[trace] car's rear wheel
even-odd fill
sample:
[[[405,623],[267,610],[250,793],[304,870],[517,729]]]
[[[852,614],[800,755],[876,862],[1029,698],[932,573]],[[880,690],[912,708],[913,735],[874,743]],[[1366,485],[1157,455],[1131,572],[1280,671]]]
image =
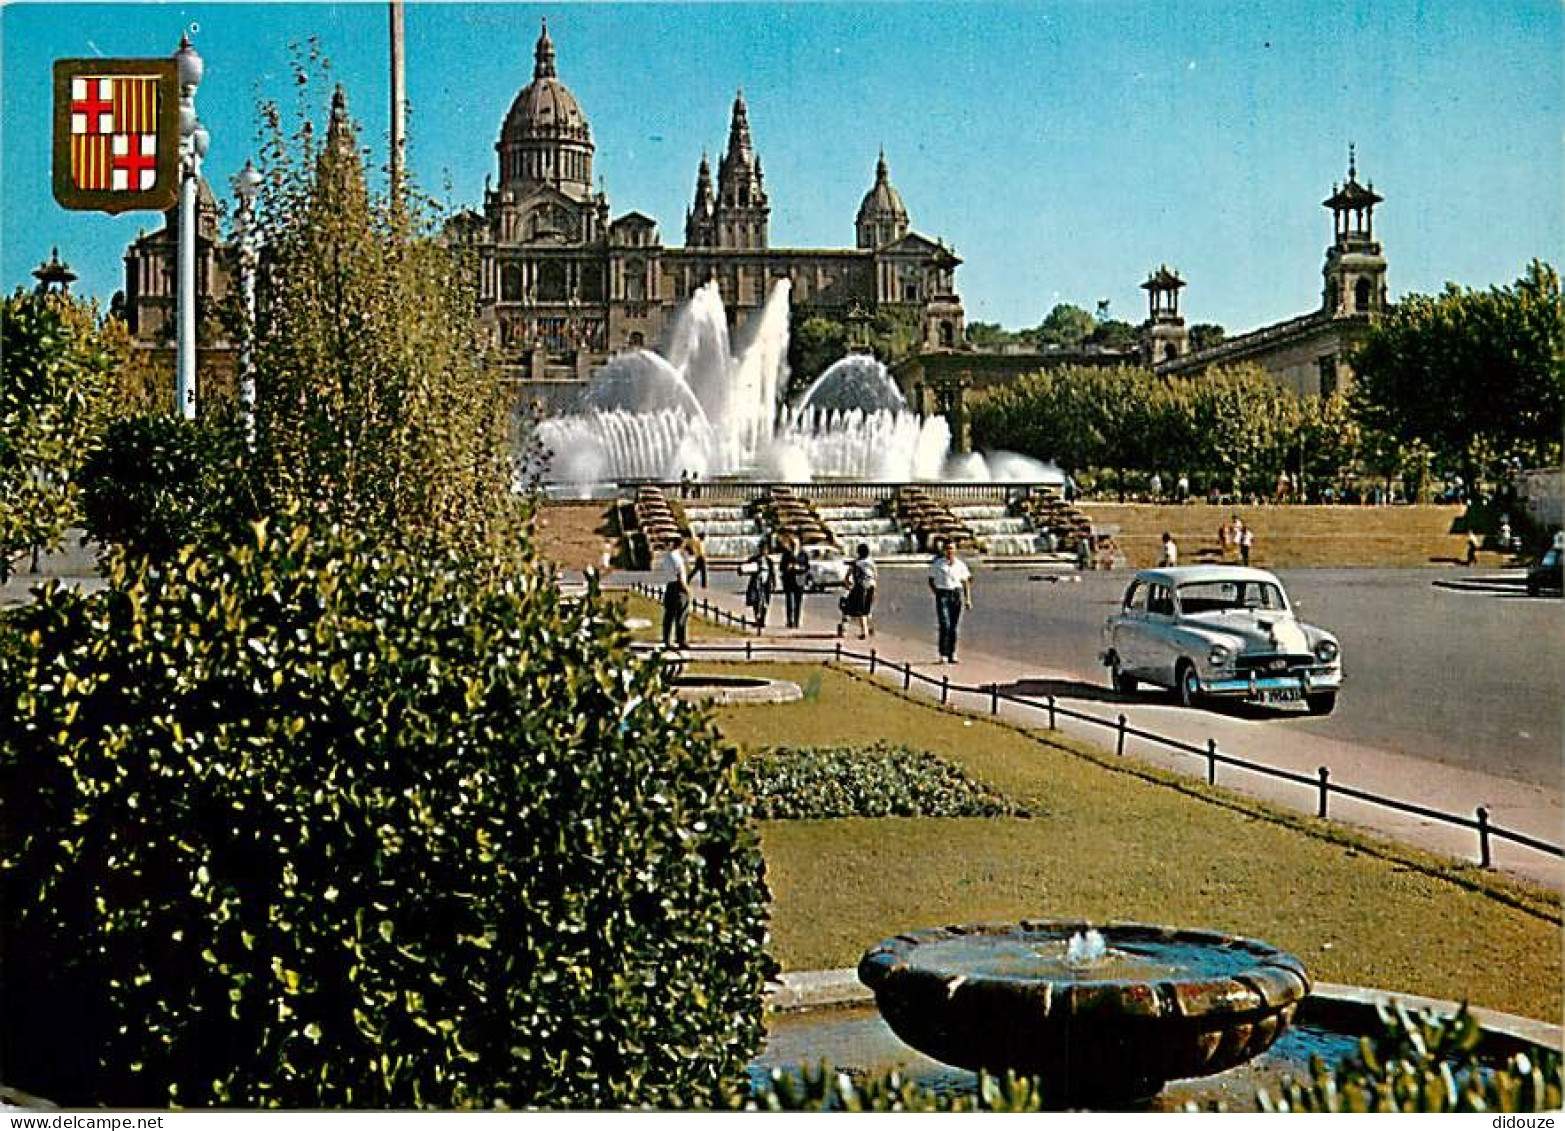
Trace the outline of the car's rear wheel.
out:
[[[1181,706],[1189,708],[1200,706],[1201,696],[1199,678],[1193,664],[1185,660],[1180,662],[1176,672],[1176,688]]]
[[[1110,677],[1113,688],[1120,694],[1127,695],[1134,693],[1138,685],[1138,680],[1123,671],[1119,657],[1111,654],[1109,662]]]
[[[1329,715],[1336,707],[1337,691],[1328,691],[1305,695],[1306,707],[1311,714],[1318,715]]]

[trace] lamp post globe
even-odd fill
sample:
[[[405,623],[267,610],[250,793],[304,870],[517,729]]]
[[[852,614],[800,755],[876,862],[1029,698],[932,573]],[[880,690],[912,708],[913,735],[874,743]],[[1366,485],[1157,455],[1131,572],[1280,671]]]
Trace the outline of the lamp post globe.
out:
[[[255,200],[262,182],[262,177],[254,167],[251,161],[247,159],[245,165],[233,178],[234,191],[241,201],[248,207]]]
[[[192,91],[200,84],[204,71],[204,64],[200,56],[193,47],[187,34],[183,33],[178,50],[173,54],[177,66],[178,80],[182,89]]]

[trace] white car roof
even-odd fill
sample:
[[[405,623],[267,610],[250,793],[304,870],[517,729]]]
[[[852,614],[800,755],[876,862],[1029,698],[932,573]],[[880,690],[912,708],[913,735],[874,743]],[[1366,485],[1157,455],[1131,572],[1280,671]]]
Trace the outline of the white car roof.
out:
[[[1175,588],[1186,584],[1231,581],[1270,582],[1281,587],[1281,583],[1275,575],[1267,571],[1249,567],[1218,565],[1195,565],[1183,567],[1138,570],[1134,578],[1160,584]]]

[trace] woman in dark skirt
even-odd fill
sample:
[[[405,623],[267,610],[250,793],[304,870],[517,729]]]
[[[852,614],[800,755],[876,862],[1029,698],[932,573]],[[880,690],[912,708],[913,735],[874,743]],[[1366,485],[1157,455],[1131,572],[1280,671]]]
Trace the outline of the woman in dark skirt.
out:
[[[845,583],[848,592],[840,599],[841,619],[837,628],[837,636],[844,636],[848,621],[857,619],[859,623],[859,638],[864,639],[874,634],[872,615],[878,579],[878,571],[870,555],[870,546],[861,543],[856,550],[856,558],[849,566]]]

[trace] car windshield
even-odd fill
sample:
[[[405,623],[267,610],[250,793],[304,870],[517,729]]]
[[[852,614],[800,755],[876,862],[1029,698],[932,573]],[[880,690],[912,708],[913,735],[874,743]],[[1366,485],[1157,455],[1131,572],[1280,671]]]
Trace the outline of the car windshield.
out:
[[[1185,616],[1241,610],[1263,610],[1286,611],[1287,604],[1279,586],[1271,582],[1251,580],[1212,580],[1181,585],[1178,590],[1181,611]]]

